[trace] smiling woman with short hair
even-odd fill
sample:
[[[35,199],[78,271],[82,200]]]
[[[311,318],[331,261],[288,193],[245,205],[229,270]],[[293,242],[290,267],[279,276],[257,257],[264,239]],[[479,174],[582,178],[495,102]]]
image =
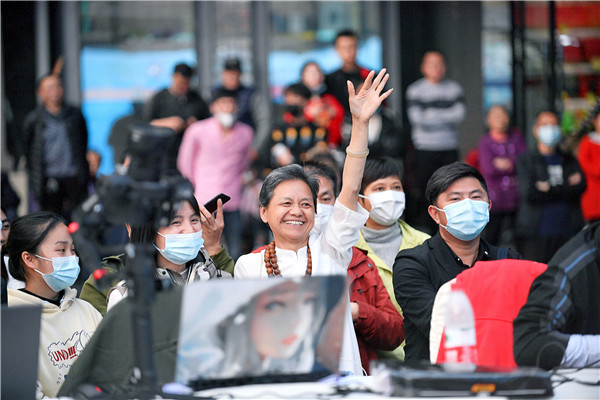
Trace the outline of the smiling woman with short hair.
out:
[[[332,275],[336,274],[345,275],[352,256],[352,246],[358,239],[358,231],[369,215],[357,202],[368,149],[368,122],[383,100],[389,96],[391,89],[382,93],[389,76],[384,69],[376,76],[372,70],[357,94],[352,83],[348,82],[348,88],[353,122],[350,143],[346,151],[348,156],[344,166],[342,187],[329,222],[322,232],[311,232],[314,222],[318,189],[318,179],[308,175],[299,165],[291,165],[274,170],[266,179],[260,193],[260,214],[262,221],[268,224],[275,239],[262,251],[241,256],[236,263],[234,278],[266,278],[272,276]],[[348,309],[339,370],[357,374],[361,373],[360,357],[350,314]]]

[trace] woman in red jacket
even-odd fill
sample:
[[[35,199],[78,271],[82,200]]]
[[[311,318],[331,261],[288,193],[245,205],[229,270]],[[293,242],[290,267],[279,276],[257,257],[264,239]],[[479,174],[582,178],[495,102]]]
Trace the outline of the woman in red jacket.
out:
[[[581,198],[581,206],[584,219],[589,223],[600,220],[600,112],[596,112],[593,122],[594,130],[582,138],[579,145],[578,158],[580,166],[584,173],[587,187]]]
[[[333,95],[326,93],[325,76],[319,65],[316,62],[312,61],[307,63],[302,67],[301,74],[301,81],[311,92],[311,97],[305,108],[305,116],[309,121],[314,123],[318,126],[326,128],[328,133],[328,144],[333,147],[337,147],[340,143],[342,138],[342,126],[345,114],[344,109],[337,99]]]

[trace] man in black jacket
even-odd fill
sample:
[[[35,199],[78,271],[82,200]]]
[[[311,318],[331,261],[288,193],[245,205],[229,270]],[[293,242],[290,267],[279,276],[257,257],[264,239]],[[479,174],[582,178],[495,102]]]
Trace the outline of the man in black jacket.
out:
[[[194,122],[211,117],[208,105],[197,91],[191,88],[190,84],[194,71],[190,66],[184,63],[179,63],[174,67],[170,85],[154,94],[144,106],[142,113],[142,120],[153,125],[172,129],[175,133],[175,139],[167,150],[167,164],[172,172],[176,171],[177,157],[185,130]]]
[[[550,261],[547,270],[535,279],[531,287],[526,304],[522,307],[514,323],[514,356],[518,366],[537,366],[548,370],[559,366],[569,368],[591,367],[598,368],[600,364],[600,222],[596,222],[578,234],[561,247]]]
[[[347,80],[350,80],[356,87],[363,82],[370,71],[358,65],[356,60],[358,49],[358,36],[353,30],[343,30],[337,33],[334,43],[336,51],[343,62],[341,68],[327,75],[325,81],[328,92],[335,96],[345,110],[345,116],[348,121],[351,117],[348,98]]]
[[[462,162],[456,162],[440,168],[434,172],[427,184],[426,194],[429,204],[428,211],[430,216],[439,227],[438,233],[419,246],[399,252],[396,257],[393,269],[393,280],[395,296],[403,311],[405,326],[406,343],[405,347],[406,361],[429,360],[429,338],[431,314],[436,293],[443,284],[454,278],[461,272],[473,266],[476,261],[484,261],[508,258],[521,258],[519,254],[506,248],[498,248],[487,243],[479,237],[489,219],[490,202],[486,182],[478,170]]]
[[[73,209],[87,197],[87,183],[89,179],[89,167],[86,159],[88,135],[86,124],[80,109],[63,103],[63,88],[59,75],[49,74],[39,79],[37,85],[37,95],[41,104],[25,118],[23,140],[27,163],[29,187],[37,204],[29,208],[32,212],[38,207],[43,210],[54,211],[69,219]]]

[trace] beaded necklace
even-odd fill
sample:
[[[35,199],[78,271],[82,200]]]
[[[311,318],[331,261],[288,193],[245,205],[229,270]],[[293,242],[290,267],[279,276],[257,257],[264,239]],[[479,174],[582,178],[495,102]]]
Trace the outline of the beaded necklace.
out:
[[[282,276],[278,266],[277,258],[275,248],[275,242],[274,240],[266,247],[264,255],[264,260],[268,276]],[[307,244],[307,266],[305,274],[306,276],[310,276],[312,273],[312,261],[310,249]]]

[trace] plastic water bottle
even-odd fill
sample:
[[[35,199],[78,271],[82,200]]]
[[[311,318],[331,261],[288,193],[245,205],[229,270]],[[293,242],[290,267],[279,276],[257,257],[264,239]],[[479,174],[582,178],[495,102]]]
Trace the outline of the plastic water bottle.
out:
[[[449,371],[475,371],[477,364],[477,354],[475,325],[473,309],[469,300],[465,293],[461,290],[453,290],[450,294],[447,305],[445,316],[445,345],[443,349],[444,353],[444,368]]]

